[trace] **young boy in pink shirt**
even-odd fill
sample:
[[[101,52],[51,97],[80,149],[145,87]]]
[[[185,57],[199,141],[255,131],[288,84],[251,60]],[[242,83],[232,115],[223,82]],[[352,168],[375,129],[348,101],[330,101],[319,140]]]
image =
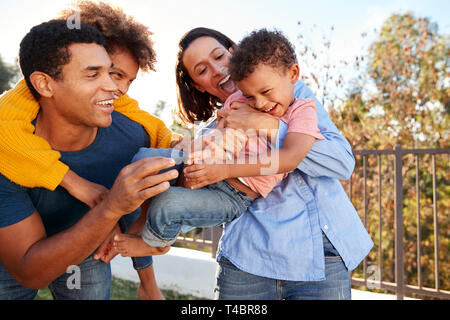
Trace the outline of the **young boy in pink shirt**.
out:
[[[145,225],[140,237],[127,235],[116,236],[113,247],[124,256],[145,256],[149,246],[154,247],[168,246],[174,242],[183,227],[209,227],[219,225],[239,217],[258,196],[266,197],[273,187],[291,171],[295,169],[307,154],[316,140],[324,139],[319,130],[314,99],[295,99],[294,94],[294,86],[299,77],[299,70],[294,49],[287,39],[279,32],[271,32],[264,29],[253,33],[241,41],[231,58],[229,70],[231,78],[235,81],[240,90],[231,95],[224,103],[224,108],[229,108],[235,102],[243,102],[260,111],[268,113],[286,123],[289,128],[281,149],[271,149],[264,135],[255,135],[249,136],[243,148],[231,148],[233,151],[226,160],[220,157],[224,154],[222,145],[206,142],[210,152],[222,155],[212,164],[203,163],[191,165],[190,171],[197,179],[203,176],[220,175],[221,181],[196,189],[173,186],[163,193],[151,199],[146,219],[141,219]],[[143,148],[135,157],[133,161],[152,156],[172,156],[177,160],[186,159],[186,155],[176,150]],[[199,157],[194,153],[188,156],[191,161]],[[216,129],[223,125],[219,119]],[[200,158],[205,159],[205,153],[201,153]]]

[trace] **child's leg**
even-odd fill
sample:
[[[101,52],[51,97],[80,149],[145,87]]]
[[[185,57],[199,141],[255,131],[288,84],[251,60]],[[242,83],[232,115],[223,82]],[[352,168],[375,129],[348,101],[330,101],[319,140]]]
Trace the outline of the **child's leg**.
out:
[[[159,289],[157,285],[154,273],[153,265],[152,265],[144,269],[138,270],[137,271],[141,282],[137,292],[138,297],[142,300],[165,300],[165,298]]]
[[[214,184],[204,188],[193,190],[181,187],[173,187],[153,199],[150,204],[147,214],[147,221],[141,235],[144,241],[152,247],[158,247],[170,245],[175,241],[183,226],[200,227],[212,227],[232,220],[241,214],[245,209],[242,202],[234,192],[217,188]]]
[[[182,226],[201,227],[212,227],[232,220],[244,212],[249,204],[240,197],[235,189],[224,182],[221,182],[207,187],[195,190],[188,189],[181,187],[172,187],[168,190],[152,199],[147,214],[147,222],[141,234],[142,239],[126,236],[119,238],[115,242],[115,246],[118,251],[127,255],[132,256],[143,253],[145,248],[164,247],[174,243],[180,231]]]
[[[183,164],[185,157],[185,153],[179,150],[171,148],[166,149],[164,148],[140,148],[139,150],[133,158],[131,162],[135,162],[145,158],[162,157],[171,158],[175,160],[175,166],[173,167],[161,170],[159,173],[162,173],[170,170],[175,169],[181,174],[183,168]],[[175,185],[178,179],[174,179],[169,181],[171,185]]]
[[[157,286],[154,275],[153,266],[152,252],[148,252],[140,257],[133,257],[132,260],[134,268],[137,272],[140,280],[140,284],[137,291],[138,297],[142,300],[164,300],[164,297]],[[146,220],[146,212],[148,208],[148,203],[144,203],[141,207],[141,211],[139,215],[135,212],[121,218],[120,222],[123,232],[126,232],[130,235],[140,234]],[[114,235],[114,239],[126,234],[118,232]],[[111,251],[118,252],[112,245]],[[161,249],[163,248],[152,248],[154,250]],[[157,254],[164,253],[162,252]]]

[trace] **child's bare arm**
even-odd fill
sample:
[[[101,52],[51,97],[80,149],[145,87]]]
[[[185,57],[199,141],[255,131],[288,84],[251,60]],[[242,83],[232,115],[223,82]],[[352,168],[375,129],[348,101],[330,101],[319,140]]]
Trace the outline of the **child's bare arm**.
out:
[[[266,175],[291,172],[295,169],[306,156],[312,147],[316,139],[312,136],[305,134],[292,132],[287,134],[281,149],[268,150],[266,154],[261,154],[248,158],[245,164],[196,164],[185,168],[184,172],[185,178],[191,183],[193,190],[215,182],[230,178]]]
[[[91,208],[95,207],[101,201],[108,191],[108,189],[102,185],[91,182],[79,176],[71,170],[69,170],[61,182],[60,185],[64,188],[74,197],[88,205]]]

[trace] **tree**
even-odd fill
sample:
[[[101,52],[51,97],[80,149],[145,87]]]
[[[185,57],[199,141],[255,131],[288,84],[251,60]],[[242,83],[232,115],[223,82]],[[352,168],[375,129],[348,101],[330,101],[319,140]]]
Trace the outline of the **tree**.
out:
[[[378,38],[370,47],[368,71],[378,90],[372,97],[369,106],[382,106],[385,117],[385,125],[393,128],[391,136],[396,135],[395,142],[404,146],[417,147],[424,146],[443,147],[448,146],[448,138],[450,98],[450,85],[444,83],[450,74],[449,58],[450,54],[450,37],[446,35],[439,35],[437,23],[433,23],[427,18],[416,18],[410,13],[401,15],[393,14],[384,24]]]
[[[410,13],[405,14],[394,14],[385,21],[376,40],[370,45],[367,59],[366,82],[352,88],[347,100],[332,114],[333,119],[344,127],[355,128],[349,122],[357,119],[360,139],[353,140],[354,147],[371,148],[391,148],[398,143],[405,148],[434,147],[449,147],[450,101],[450,87],[447,80],[450,75],[449,57],[450,53],[449,35],[439,35],[437,24],[430,22],[428,18],[416,18]]]
[[[392,15],[386,20],[374,42],[370,45],[367,57],[366,76],[361,77],[349,91],[347,97],[337,109],[330,110],[331,117],[356,149],[390,149],[399,144],[404,148],[449,148],[449,117],[450,90],[448,79],[450,74],[449,65],[450,48],[448,35],[440,35],[437,25],[426,18],[416,17],[410,13]],[[417,209],[415,187],[416,176],[415,165],[416,158],[412,155],[403,157],[404,198],[405,254],[405,273],[408,283],[416,282],[418,267],[423,268],[423,285],[434,287],[434,269],[433,206],[431,156],[423,156],[419,159],[422,164],[419,171],[421,188],[420,199],[422,261],[421,266],[417,265],[416,236],[419,229],[417,222]],[[381,160],[382,178],[372,169],[367,171],[367,205],[362,201],[364,185],[361,158],[357,169],[359,178],[354,181],[354,203],[361,213],[364,206],[368,209],[367,226],[377,246],[378,240],[377,229],[379,225],[378,216],[378,179],[382,179],[383,192],[382,205],[384,216],[381,222],[383,226],[383,242],[385,275],[392,281],[394,276],[392,260],[393,246],[393,188],[394,172],[391,158],[385,157],[379,160],[375,157],[366,157],[369,168],[377,168],[377,162]],[[438,251],[441,268],[440,282],[442,288],[448,289],[450,275],[447,269],[450,244],[449,222],[448,218],[450,191],[447,184],[449,176],[447,155],[436,157],[437,177],[437,199],[439,234],[440,241]],[[377,260],[373,250],[368,260]]]
[[[0,56],[0,94],[10,89],[14,83],[15,82],[19,79],[19,68],[15,65],[10,65],[6,64]]]

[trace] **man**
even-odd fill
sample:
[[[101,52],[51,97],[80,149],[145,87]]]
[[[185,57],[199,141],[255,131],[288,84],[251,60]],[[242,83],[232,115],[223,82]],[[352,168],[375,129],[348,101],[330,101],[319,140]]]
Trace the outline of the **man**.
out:
[[[32,28],[22,41],[19,56],[21,68],[28,87],[40,104],[41,109],[35,121],[36,134],[46,139],[52,148],[61,152],[61,159],[84,178],[107,187],[111,190],[100,204],[91,209],[59,187],[53,191],[41,188],[26,188],[16,185],[0,174],[0,299],[33,299],[38,289],[48,285],[58,299],[108,299],[111,279],[110,266],[90,256],[111,231],[122,216],[137,210],[146,199],[166,190],[177,173],[174,169],[158,175],[159,170],[173,166],[173,160],[160,158],[147,159],[127,165],[139,148],[148,145],[148,136],[142,127],[124,116],[113,111],[112,101],[117,88],[109,74],[113,64],[103,46],[104,39],[100,32],[90,26],[81,24],[80,28],[68,29],[66,20],[53,20]],[[70,274],[65,272],[71,265],[79,265],[80,287],[67,286]]]

